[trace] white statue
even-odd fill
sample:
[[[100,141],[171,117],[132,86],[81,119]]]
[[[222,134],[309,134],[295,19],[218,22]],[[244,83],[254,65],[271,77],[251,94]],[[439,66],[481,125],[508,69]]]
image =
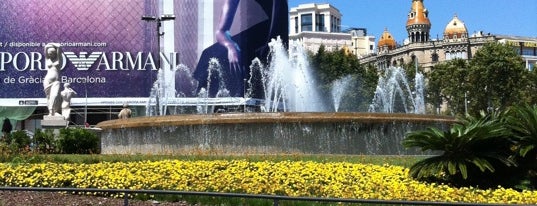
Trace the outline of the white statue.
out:
[[[71,88],[69,83],[65,83],[64,85],[64,89],[61,93],[61,98],[62,96],[63,101],[61,105],[62,109],[62,113],[61,113],[65,120],[69,121],[70,120],[70,116],[71,108],[70,109],[71,99],[72,97],[77,94],[76,91],[75,91]]]
[[[120,119],[127,119],[131,117],[132,113],[132,111],[128,108],[128,104],[126,103],[123,104],[123,109],[119,112],[118,117]]]
[[[47,70],[47,73],[44,79],[43,84],[47,100],[47,107],[49,111],[49,116],[53,116],[57,115],[61,108],[60,86],[60,69],[63,63],[62,54],[59,44],[55,43],[48,43],[44,48],[46,61],[45,65]]]

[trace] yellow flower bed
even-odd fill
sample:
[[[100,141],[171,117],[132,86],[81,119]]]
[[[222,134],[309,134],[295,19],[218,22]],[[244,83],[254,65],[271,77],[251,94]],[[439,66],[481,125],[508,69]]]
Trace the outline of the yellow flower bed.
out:
[[[245,160],[186,161],[174,160],[115,163],[104,162],[96,164],[59,164],[55,163],[14,165],[8,164],[0,164],[0,185],[8,186],[41,187],[111,188],[118,189],[152,189],[190,191],[202,191],[299,196],[374,199],[483,203],[498,203],[537,204],[537,191],[526,191],[520,192],[510,189],[500,188],[485,190],[473,188],[455,188],[444,185],[428,184],[409,179],[408,168],[398,166],[343,163],[322,163],[305,161],[259,162],[249,162]]]

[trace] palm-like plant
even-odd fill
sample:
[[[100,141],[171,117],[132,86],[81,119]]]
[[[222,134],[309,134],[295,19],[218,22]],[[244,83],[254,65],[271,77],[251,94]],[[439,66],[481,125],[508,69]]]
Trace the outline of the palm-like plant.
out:
[[[403,146],[408,147],[419,147],[423,151],[427,151],[440,152],[440,154],[420,161],[413,165],[410,169],[411,176],[418,179],[437,178],[441,178],[455,184],[459,180],[467,180],[470,174],[477,172],[483,173],[487,171],[494,172],[496,165],[514,165],[515,163],[510,157],[509,147],[513,144],[509,137],[509,130],[504,126],[502,116],[494,113],[487,115],[483,115],[479,118],[469,117],[455,124],[446,132],[436,128],[429,128],[425,130],[412,132],[408,134],[403,141]]]
[[[514,107],[509,110],[509,115],[507,119],[510,128],[517,142],[518,150],[519,155],[523,157],[530,153],[533,154],[537,154],[537,106],[524,106]],[[535,155],[532,159],[533,158],[537,158]]]
[[[507,121],[510,129],[516,142],[516,151],[519,156],[517,160],[519,164],[519,171],[522,172],[522,184],[526,187],[537,188],[537,106],[526,106],[512,107],[509,111]]]

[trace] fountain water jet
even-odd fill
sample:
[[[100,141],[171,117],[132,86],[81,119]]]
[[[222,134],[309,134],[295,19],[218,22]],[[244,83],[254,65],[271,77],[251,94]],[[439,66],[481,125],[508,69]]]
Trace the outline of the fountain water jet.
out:
[[[338,112],[341,100],[349,85],[351,82],[352,78],[349,74],[349,76],[346,76],[333,82],[331,88],[331,92],[334,108],[336,112]]]
[[[250,66],[250,78],[243,81],[246,86],[243,98],[245,102],[250,102],[249,99],[258,99],[261,104],[257,103],[255,106],[262,107],[261,111],[268,112],[275,112],[279,111],[292,112],[322,112],[327,110],[319,93],[308,61],[307,54],[298,41],[290,42],[290,50],[286,49],[280,38],[272,40],[269,44],[270,51],[269,58],[269,63],[265,65],[262,61],[257,58],[253,60]],[[198,113],[211,113],[207,101],[211,98],[209,94],[216,94],[213,98],[232,99],[237,97],[231,97],[229,90],[226,87],[226,83],[220,63],[217,58],[211,58],[208,63],[207,74],[207,82],[205,87],[196,92],[198,84],[193,78],[189,68],[183,65],[178,66],[175,70],[175,78],[178,83],[173,87],[176,92],[175,96],[169,96],[168,93],[162,91],[169,91],[170,84],[163,74],[159,70],[159,74],[147,105],[148,110],[147,115],[152,116],[159,114],[166,114],[166,106],[171,98],[192,98],[199,102],[205,102],[198,106]],[[184,102],[176,99],[174,102]],[[157,106],[159,112],[154,111]],[[212,88],[215,86],[219,88]]]
[[[301,112],[321,112],[326,110],[321,97],[317,90],[315,80],[312,73],[306,53],[301,45],[299,41],[289,41],[289,50],[286,49],[280,39],[273,39],[269,44],[270,48],[270,63],[267,70],[263,73],[265,75],[263,84],[265,88],[265,108],[270,112],[282,111]]]
[[[289,52],[285,50],[280,40],[273,40],[270,45],[271,49],[270,62],[266,67],[259,59],[254,60],[251,66],[251,79],[245,80],[250,87],[244,94],[253,96],[255,88],[262,90],[265,96],[264,106],[268,112],[256,113],[237,113],[209,114],[208,93],[211,83],[197,93],[199,102],[197,106],[199,115],[175,115],[131,118],[127,120],[113,120],[100,123],[96,125],[102,129],[101,137],[102,153],[111,154],[250,154],[298,153],[315,154],[375,154],[390,155],[425,154],[419,151],[403,149],[400,143],[407,132],[433,126],[446,129],[449,125],[455,122],[455,118],[414,114],[319,112],[325,109],[320,102],[304,51],[297,42],[291,42]],[[416,90],[412,93],[401,69],[395,69],[386,72],[387,76],[380,79],[375,98],[382,102],[390,102],[391,106],[382,107],[372,104],[372,108],[378,111],[396,112],[394,96],[416,95],[400,102],[405,111],[413,111],[417,113],[424,110],[423,96],[423,75],[417,74],[415,86]],[[209,81],[221,81],[218,61],[211,61]],[[226,96],[225,88],[219,86],[219,95]],[[257,86],[251,86],[260,79],[262,83]],[[336,92],[337,99],[342,96],[340,92]],[[306,112],[288,112],[297,110]],[[336,85],[337,89],[345,87]]]
[[[175,75],[176,83],[178,79],[180,82],[175,84],[175,88],[176,92],[177,92],[176,97],[190,97],[195,95],[195,90],[198,86],[198,82],[192,77],[192,73],[190,69],[186,65],[182,64],[179,64],[175,70]]]
[[[384,70],[384,75],[379,77],[378,83],[373,101],[369,108],[369,112],[377,112],[392,113],[397,112],[421,114],[425,114],[425,105],[423,96],[424,94],[424,79],[422,74],[418,72],[416,74],[414,87],[415,87],[414,92],[411,88],[406,76],[404,69],[400,67],[390,67]]]

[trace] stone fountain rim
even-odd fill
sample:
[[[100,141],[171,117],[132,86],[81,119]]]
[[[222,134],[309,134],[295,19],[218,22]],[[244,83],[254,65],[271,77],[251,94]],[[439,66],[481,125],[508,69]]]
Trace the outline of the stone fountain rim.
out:
[[[102,129],[134,128],[145,127],[179,126],[200,125],[233,124],[258,124],[281,123],[341,123],[345,122],[362,123],[399,122],[442,122],[450,124],[454,123],[458,120],[451,116],[426,115],[420,114],[390,113],[373,113],[351,112],[278,112],[270,113],[264,112],[262,113],[225,113],[203,114],[192,114],[153,116],[136,117],[128,119],[120,119],[105,121],[98,123],[96,127]]]

